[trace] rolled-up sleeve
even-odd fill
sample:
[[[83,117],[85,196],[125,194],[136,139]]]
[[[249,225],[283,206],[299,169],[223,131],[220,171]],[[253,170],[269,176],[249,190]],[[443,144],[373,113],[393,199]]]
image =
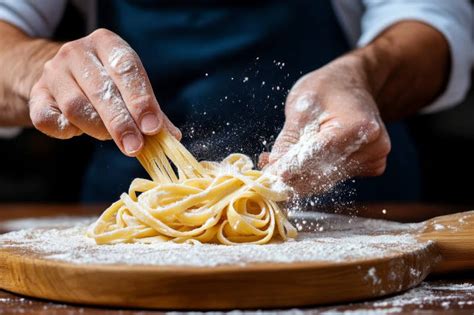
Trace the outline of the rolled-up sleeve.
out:
[[[32,37],[50,37],[54,32],[62,16],[66,4],[66,0],[4,0],[0,2],[0,20],[5,21],[19,28]]]
[[[365,11],[362,17],[362,33],[357,46],[363,46],[369,43],[382,32],[392,25],[403,20],[416,20],[432,26],[444,35],[449,44],[451,56],[451,71],[446,89],[435,101],[422,111],[426,113],[436,112],[454,106],[463,100],[470,85],[470,71],[474,61],[474,54],[472,50],[474,46],[472,33],[474,28],[473,21],[473,9],[468,0],[364,0]]]

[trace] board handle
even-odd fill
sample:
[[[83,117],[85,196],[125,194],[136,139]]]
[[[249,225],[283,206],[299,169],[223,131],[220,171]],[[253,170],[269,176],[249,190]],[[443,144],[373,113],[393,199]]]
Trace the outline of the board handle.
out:
[[[443,259],[438,263],[433,271],[439,273],[443,273],[470,269],[474,269],[474,211],[468,211],[459,213],[436,217],[424,222],[424,226],[418,238],[424,241],[430,240],[435,241]]]

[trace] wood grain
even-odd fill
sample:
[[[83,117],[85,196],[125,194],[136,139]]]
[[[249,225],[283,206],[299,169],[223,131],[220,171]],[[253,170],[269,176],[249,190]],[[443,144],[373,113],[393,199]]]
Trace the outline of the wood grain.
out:
[[[381,296],[408,289],[416,285],[424,279],[431,270],[431,265],[426,265],[426,261],[437,261],[438,253],[434,246],[428,246],[414,252],[404,252],[381,259],[368,259],[335,264],[327,263],[260,264],[242,266],[198,267],[176,267],[77,265],[32,257],[30,253],[17,253],[5,250],[0,251],[0,284],[4,289],[25,295],[72,303],[132,307],[186,309],[211,309],[283,307],[351,301]],[[367,277],[370,268],[376,268],[379,281],[375,284],[373,279]],[[410,273],[411,268],[424,270],[415,276]],[[390,278],[393,272],[398,273],[397,282]]]
[[[422,242],[429,242],[427,246],[414,251],[404,250],[380,259],[367,258],[339,263],[316,262],[284,264],[249,264],[242,266],[198,267],[102,265],[79,265],[44,259],[34,253],[9,249],[0,249],[0,286],[6,290],[30,296],[72,303],[114,306],[171,309],[196,309],[269,308],[288,307],[354,301],[382,296],[406,290],[418,284],[432,271],[444,272],[474,267],[474,254],[472,243],[474,236],[474,213],[470,212],[432,219],[424,224],[420,230],[413,232]],[[373,267],[377,272],[377,280],[367,276]],[[435,229],[438,223],[452,228],[444,230]]]

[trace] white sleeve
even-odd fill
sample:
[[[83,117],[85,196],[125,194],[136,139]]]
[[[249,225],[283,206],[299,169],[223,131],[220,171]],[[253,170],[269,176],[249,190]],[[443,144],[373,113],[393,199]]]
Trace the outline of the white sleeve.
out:
[[[422,111],[426,113],[434,112],[449,108],[456,105],[464,99],[470,85],[470,69],[474,62],[474,54],[471,50],[474,46],[472,34],[474,27],[473,9],[468,0],[363,0],[365,7],[365,11],[362,18],[362,34],[358,42],[358,46],[363,46],[369,43],[379,34],[392,25],[402,20],[415,20],[423,22],[435,28],[444,35],[449,44],[451,55],[451,71],[446,89],[436,100]]]
[[[19,28],[32,37],[50,37],[54,32],[57,25],[60,21],[63,14],[66,3],[66,0],[2,0],[0,3],[0,20],[5,21]]]

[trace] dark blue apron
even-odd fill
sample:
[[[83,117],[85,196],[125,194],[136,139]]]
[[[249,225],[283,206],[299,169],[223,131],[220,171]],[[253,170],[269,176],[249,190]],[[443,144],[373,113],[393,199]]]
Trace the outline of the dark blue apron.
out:
[[[268,149],[284,123],[283,105],[287,92],[300,76],[322,66],[350,49],[334,14],[330,1],[311,1],[179,0],[171,1],[133,0],[98,1],[98,13],[99,26],[107,28],[122,36],[138,53],[147,71],[159,102],[163,110],[183,132],[183,143],[200,159],[220,160],[231,152],[241,152],[255,157],[261,152]],[[113,143],[98,143],[85,178],[83,196],[83,201],[108,201],[116,199],[122,192],[126,191],[131,180],[138,176],[147,177],[137,161],[122,155]]]

